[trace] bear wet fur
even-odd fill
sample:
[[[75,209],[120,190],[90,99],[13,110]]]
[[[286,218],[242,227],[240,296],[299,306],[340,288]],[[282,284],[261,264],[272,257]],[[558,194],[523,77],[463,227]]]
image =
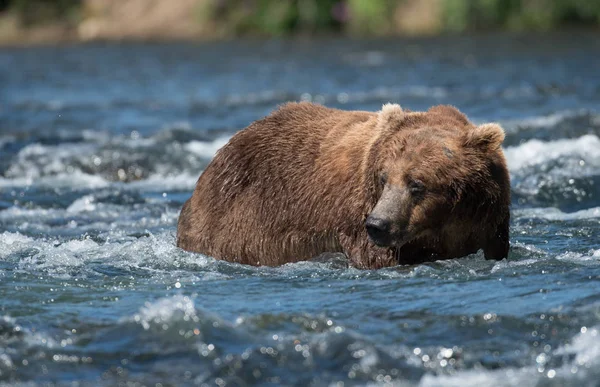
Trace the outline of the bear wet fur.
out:
[[[483,249],[486,259],[503,259],[508,253],[510,182],[501,145],[505,132],[496,124],[472,125],[466,116],[452,106],[436,106],[425,112],[409,112],[394,104],[386,104],[380,112],[344,111],[309,103],[289,103],[234,135],[218,152],[200,177],[192,196],[184,205],[179,218],[176,244],[185,249],[228,261],[254,265],[277,265],[310,259],[325,252],[344,253],[355,267],[368,269],[461,257]]]

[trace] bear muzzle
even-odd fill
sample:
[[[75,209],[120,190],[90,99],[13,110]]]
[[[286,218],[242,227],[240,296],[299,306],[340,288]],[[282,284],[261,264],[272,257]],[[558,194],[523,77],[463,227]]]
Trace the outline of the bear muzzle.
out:
[[[368,235],[372,242],[379,246],[389,246],[391,241],[391,233],[390,235],[391,223],[387,220],[370,216],[369,216],[365,223],[365,227]]]
[[[388,219],[376,217],[371,215],[366,219],[365,226],[369,239],[376,245],[380,247],[401,247],[407,240],[407,234],[394,230],[393,223]]]
[[[411,235],[410,228],[410,223],[411,199],[409,191],[405,188],[390,184],[386,184],[380,198],[374,208],[365,220],[365,227],[370,241],[380,247],[394,247],[398,248],[405,244],[409,240]]]

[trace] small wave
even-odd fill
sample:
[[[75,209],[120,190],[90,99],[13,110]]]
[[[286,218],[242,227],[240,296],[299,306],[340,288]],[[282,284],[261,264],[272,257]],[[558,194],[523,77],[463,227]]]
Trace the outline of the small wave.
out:
[[[198,135],[180,136],[181,128],[177,127],[164,130],[148,138],[144,138],[137,134],[128,137],[100,135],[88,136],[80,143],[64,143],[56,145],[45,145],[37,143],[27,145],[9,159],[5,170],[0,177],[0,186],[5,187],[29,186],[33,184],[40,186],[63,187],[81,187],[96,188],[106,186],[112,182],[132,182],[152,179],[159,180],[169,179],[173,188],[189,189],[193,185],[187,177],[194,175],[194,181],[218,149],[228,141],[227,135],[208,140],[200,140]]]
[[[228,328],[231,332],[235,331],[233,324],[228,323],[218,317],[196,309],[194,299],[183,295],[176,295],[169,298],[163,298],[153,302],[148,302],[131,318],[126,319],[138,323],[147,331],[154,326],[162,330],[165,324],[171,324],[179,322],[188,322],[192,324],[198,324],[202,319],[207,326],[211,325],[215,327],[219,326]],[[197,336],[202,332],[198,331]],[[199,339],[203,339],[202,335]]]
[[[573,384],[574,385],[590,385],[595,384],[600,377],[600,371],[598,367],[600,356],[600,327],[596,326],[588,327],[582,326],[579,333],[574,336],[569,342],[557,348],[553,353],[553,357],[562,357],[564,361],[563,365],[547,372],[552,372],[553,377],[557,380],[557,385]],[[590,381],[596,381],[591,384]]]
[[[98,244],[90,239],[72,240],[64,243],[60,243],[56,241],[43,242],[37,241],[20,241],[15,245],[13,242],[8,250],[0,254],[10,261],[16,261],[16,266],[18,270],[29,273],[46,273],[58,278],[67,278],[76,274],[71,269],[82,267],[85,263],[102,255],[98,248]],[[0,246],[4,245],[3,239],[14,239],[15,236],[0,234]]]
[[[4,231],[0,236],[0,258],[6,259],[17,251],[22,250],[28,247],[35,242],[33,238],[25,236],[19,233],[15,233]]]
[[[529,218],[544,219],[554,221],[563,221],[580,220],[600,218],[600,207],[595,207],[569,213],[566,213],[557,208],[537,208],[515,209],[512,216],[519,219],[524,218]]]
[[[196,172],[190,171],[183,172],[179,174],[174,174],[164,175],[159,173],[155,174],[150,174],[146,179],[129,182],[124,187],[127,189],[134,189],[142,191],[160,192],[181,190],[182,191],[189,191],[189,196],[190,196],[202,171],[201,169]]]
[[[507,137],[504,143],[507,146],[516,146],[525,141],[535,139],[543,141],[549,141],[559,139],[575,139],[588,134],[600,136],[600,115],[592,111],[582,109],[561,111],[547,115],[527,118],[516,120],[507,120],[502,123],[507,133]]]
[[[141,353],[145,358],[155,353],[182,353],[194,351],[200,357],[195,362],[196,382],[213,382],[218,378],[228,381],[243,380],[247,382],[290,382],[290,369],[312,369],[311,373],[294,375],[295,384],[310,384],[315,376],[322,382],[330,382],[341,378],[353,380],[357,383],[377,382],[400,380],[422,375],[421,363],[409,349],[403,348],[389,349],[375,344],[325,316],[297,315],[264,315],[249,317],[239,317],[232,323],[196,306],[196,299],[181,294],[146,303],[134,316],[122,320],[119,331],[127,330],[141,346]],[[101,334],[99,339],[104,342],[114,340],[117,347],[122,344],[121,335],[115,336],[112,329]],[[135,332],[129,327],[131,323],[141,326],[143,330]],[[259,364],[269,364],[265,368]]]
[[[38,174],[38,178],[30,176],[26,177],[17,176],[10,178],[0,177],[0,187],[4,188],[19,187],[28,187],[34,185],[41,187],[64,188],[73,188],[77,189],[86,188],[92,189],[99,188],[103,188],[109,186],[110,182],[101,176],[93,175],[74,170],[66,167],[66,172],[43,176],[39,176],[39,170],[32,170],[30,174]]]
[[[62,278],[67,277],[83,278],[111,272],[143,271],[158,282],[174,282],[172,278],[181,278],[181,284],[230,278],[263,277],[279,280],[313,280],[318,279],[356,281],[390,281],[418,279],[448,279],[484,277],[495,271],[495,262],[485,260],[481,253],[454,260],[433,262],[414,266],[399,266],[378,270],[360,270],[349,266],[346,258],[339,257],[324,261],[309,261],[292,263],[277,267],[255,267],[222,261],[199,254],[187,252],[176,247],[172,225],[165,230],[158,228],[154,233],[145,228],[148,224],[144,223],[137,227],[138,232],[134,232],[132,225],[122,219],[123,215],[117,208],[108,218],[101,203],[91,204],[86,202],[90,199],[85,197],[75,202],[67,212],[81,215],[88,213],[89,205],[98,206],[92,213],[103,219],[105,224],[91,222],[90,235],[74,238],[36,238],[15,232],[0,233],[0,258],[11,262],[15,268],[25,273],[36,275],[41,273]],[[20,219],[18,211],[26,212],[20,216],[37,218],[39,223],[55,222],[59,212],[64,214],[65,210],[7,210],[10,220]],[[85,223],[79,218],[75,218],[80,232],[87,230]],[[176,212],[170,218],[161,220],[171,225],[176,221]],[[511,254],[523,260],[524,254],[517,252]],[[71,220],[66,220],[64,228],[69,229]],[[36,234],[47,230],[36,227]]]
[[[499,370],[462,370],[457,372],[453,375],[437,375],[427,374],[423,376],[418,385],[420,387],[433,387],[442,386],[455,387],[504,386],[508,387],[513,386],[535,386],[544,376],[539,373],[538,370],[533,368],[507,368]]]
[[[4,315],[0,317],[0,377],[4,376],[14,371],[15,367],[14,360],[18,360],[21,355],[17,349],[30,348],[35,347],[49,349],[55,348],[59,345],[54,338],[51,337],[44,332],[33,331],[19,323],[17,319],[7,315]]]
[[[26,207],[15,205],[0,212],[0,225],[11,231],[19,231],[28,235],[45,235],[51,237],[71,239],[80,236],[106,234],[110,235],[127,229],[131,232],[173,226],[177,220],[178,211],[159,201],[139,199],[134,195],[128,195],[126,190],[123,194],[108,196],[102,193],[84,196],[74,200],[71,204],[65,202],[63,208]]]
[[[184,149],[199,156],[207,158],[212,158],[217,151],[219,149],[225,145],[229,140],[228,136],[227,138],[219,138],[215,140],[210,142],[192,141],[188,143],[184,146]]]
[[[85,195],[85,196],[74,201],[66,210],[68,212],[75,213],[84,212],[88,212],[96,210],[95,197],[92,195]]]
[[[570,354],[575,355],[574,362],[577,366],[582,367],[589,368],[592,366],[597,366],[600,362],[600,326],[591,327],[589,328],[584,326],[576,336],[570,342],[559,348],[555,351],[555,355],[561,355]]]
[[[514,196],[518,204],[540,207],[554,207],[571,212],[594,207],[600,206],[600,141],[598,136],[591,134],[572,139],[563,139],[551,141],[530,140],[518,146],[509,147],[505,150]]]
[[[83,278],[114,273],[143,272],[160,283],[173,283],[180,280],[182,284],[229,278],[236,271],[242,273],[249,268],[242,267],[236,270],[237,265],[219,261],[199,254],[190,253],[177,248],[174,243],[175,237],[171,231],[165,231],[155,234],[148,232],[137,235],[130,230],[126,232],[115,230],[102,233],[95,237],[85,236],[81,238],[66,240],[47,238],[34,238],[14,232],[4,232],[0,234],[0,258],[11,264],[15,269],[27,274],[51,276],[58,278]],[[249,274],[256,274],[253,270]]]
[[[571,252],[566,252],[561,254],[556,257],[556,259],[560,260],[576,262],[580,263],[581,262],[592,262],[596,263],[600,262],[600,249],[596,250],[592,249],[585,253]]]
[[[8,135],[4,135],[0,136],[0,149],[1,149],[7,144],[9,144],[15,141],[16,138],[14,136]]]
[[[579,117],[590,113],[586,110],[568,110],[566,111],[558,112],[543,116],[525,118],[517,121],[507,121],[506,124],[512,127],[518,127],[523,130],[542,128],[547,129],[550,127],[554,127],[568,119]]]
[[[585,135],[575,139],[564,139],[546,142],[534,139],[517,146],[506,148],[505,153],[509,169],[511,173],[517,173],[528,167],[542,164],[564,157],[577,158],[577,165],[582,165],[590,164],[597,168],[600,167],[600,138],[595,135]]]
[[[563,385],[595,385],[600,375],[598,368],[600,353],[600,326],[588,327],[583,326],[578,333],[567,343],[560,346],[555,350],[551,352],[544,351],[537,354],[534,364],[518,368],[513,367],[496,370],[474,369],[460,370],[452,375],[442,374],[437,375],[429,373],[423,376],[419,383],[420,387],[433,386],[479,386],[483,385],[506,386]]]

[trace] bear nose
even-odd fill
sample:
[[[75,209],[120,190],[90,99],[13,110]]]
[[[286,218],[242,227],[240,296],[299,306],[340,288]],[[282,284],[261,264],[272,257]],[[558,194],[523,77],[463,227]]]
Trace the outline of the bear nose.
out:
[[[371,239],[377,244],[384,245],[389,238],[390,234],[391,222],[387,220],[370,216],[366,220],[365,226],[368,234]]]

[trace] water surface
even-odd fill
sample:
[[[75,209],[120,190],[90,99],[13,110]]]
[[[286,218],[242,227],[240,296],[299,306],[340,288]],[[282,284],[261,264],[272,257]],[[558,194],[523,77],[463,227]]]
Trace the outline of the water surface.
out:
[[[337,385],[383,384],[432,386],[533,385],[596,385],[600,377],[600,78],[596,64],[600,59],[600,44],[595,34],[580,33],[567,35],[462,37],[419,40],[229,42],[209,44],[106,44],[0,49],[0,384],[114,385],[120,383],[191,385]],[[378,110],[384,102],[396,102],[415,111],[437,104],[454,104],[478,123],[498,120],[506,130],[505,150],[512,179],[511,251],[507,260],[486,262],[481,254],[448,261],[370,271],[350,269],[343,260],[291,264],[276,268],[246,267],[182,251],[174,246],[177,216],[203,168],[232,134],[287,100],[310,100],[345,109]]]

